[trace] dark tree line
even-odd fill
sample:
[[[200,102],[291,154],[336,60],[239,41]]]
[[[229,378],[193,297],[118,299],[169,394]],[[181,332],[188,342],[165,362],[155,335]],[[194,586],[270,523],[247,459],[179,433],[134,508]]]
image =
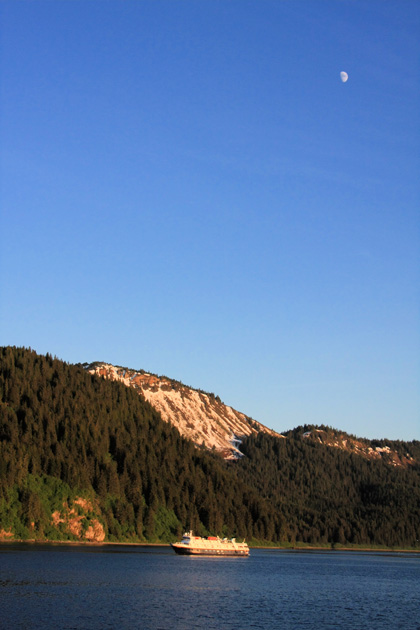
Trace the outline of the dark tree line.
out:
[[[296,430],[283,439],[260,434],[249,437],[243,443],[244,458],[236,464],[226,463],[216,454],[197,448],[161,419],[160,415],[138,393],[122,384],[91,375],[81,366],[69,365],[49,355],[41,356],[29,349],[0,347],[0,531],[13,531],[16,537],[64,537],[69,534],[51,525],[51,513],[78,496],[90,497],[109,540],[174,540],[189,526],[202,534],[213,533],[257,540],[339,544],[415,545],[420,536],[420,476],[418,466],[400,469],[302,440],[302,430]]]

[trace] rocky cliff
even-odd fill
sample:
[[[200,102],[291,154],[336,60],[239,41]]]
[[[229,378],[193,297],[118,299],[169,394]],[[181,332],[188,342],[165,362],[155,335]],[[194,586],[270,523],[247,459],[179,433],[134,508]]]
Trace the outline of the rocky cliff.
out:
[[[236,459],[242,456],[238,447],[244,437],[252,433],[264,432],[273,435],[282,436],[227,405],[223,404],[217,396],[185,386],[177,381],[140,371],[115,366],[105,363],[95,363],[83,366],[90,372],[111,380],[121,381],[127,386],[133,388],[147,400],[161,415],[164,420],[174,425],[182,435],[190,439],[199,446],[203,445],[209,449],[213,448],[220,452],[226,459]]]

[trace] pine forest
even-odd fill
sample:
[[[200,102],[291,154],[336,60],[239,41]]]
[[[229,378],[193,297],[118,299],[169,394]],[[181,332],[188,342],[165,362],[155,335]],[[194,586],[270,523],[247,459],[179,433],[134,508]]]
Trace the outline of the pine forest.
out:
[[[245,538],[252,544],[296,546],[347,546],[401,548],[420,548],[420,442],[389,442],[395,450],[410,457],[410,464],[395,466],[303,438],[309,427],[300,427],[286,432],[284,438],[258,433],[244,439],[241,446],[244,456],[235,462],[226,461],[216,452],[194,445],[162,418],[147,401],[122,383],[110,381],[87,372],[82,365],[71,365],[49,355],[42,356],[29,349],[2,347],[0,353],[0,540],[146,542],[170,542],[180,537],[185,529],[192,529],[200,535],[209,534]]]

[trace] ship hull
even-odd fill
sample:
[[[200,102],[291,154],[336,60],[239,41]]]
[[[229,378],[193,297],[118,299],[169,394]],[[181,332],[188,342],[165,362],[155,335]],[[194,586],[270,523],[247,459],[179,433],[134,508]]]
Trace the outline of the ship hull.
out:
[[[179,555],[183,555],[198,556],[196,555],[205,556],[245,556],[249,555],[249,551],[238,550],[232,549],[204,549],[187,547],[184,545],[171,544],[171,545],[175,552]]]

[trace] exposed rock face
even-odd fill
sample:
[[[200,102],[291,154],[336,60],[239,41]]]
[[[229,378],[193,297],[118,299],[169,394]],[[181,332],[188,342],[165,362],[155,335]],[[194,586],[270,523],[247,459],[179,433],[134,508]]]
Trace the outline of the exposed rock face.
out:
[[[85,532],[85,539],[89,541],[96,542],[103,542],[105,538],[105,533],[102,525],[97,519],[93,519],[88,527]]]
[[[273,435],[282,436],[234,409],[222,403],[219,398],[207,393],[193,389],[165,377],[160,377],[139,371],[118,367],[104,363],[95,363],[85,367],[88,371],[112,380],[122,381],[126,386],[136,389],[155,409],[159,411],[163,419],[177,427],[181,434],[190,439],[198,445],[203,445],[210,449],[215,448],[227,459],[235,459],[242,456],[238,448],[242,438],[250,434],[262,431]]]
[[[106,535],[103,526],[98,519],[94,517],[94,507],[91,502],[83,498],[79,497],[73,501],[73,505],[71,508],[67,502],[63,503],[62,509],[54,511],[51,516],[51,522],[54,527],[58,527],[82,541],[93,542],[104,542]],[[13,540],[16,534],[11,530],[0,529],[0,541]],[[30,530],[34,530],[35,526],[34,521],[30,525]]]
[[[80,506],[80,510],[70,506],[64,502],[62,510],[53,512],[52,517],[52,524],[56,527],[63,523],[65,529],[71,534],[79,539],[94,542],[103,542],[105,538],[105,532],[101,523],[95,518],[91,518],[89,513],[93,512],[94,508],[90,501],[79,497],[74,500],[74,505]]]

